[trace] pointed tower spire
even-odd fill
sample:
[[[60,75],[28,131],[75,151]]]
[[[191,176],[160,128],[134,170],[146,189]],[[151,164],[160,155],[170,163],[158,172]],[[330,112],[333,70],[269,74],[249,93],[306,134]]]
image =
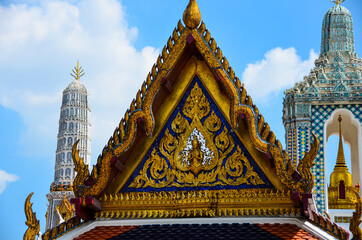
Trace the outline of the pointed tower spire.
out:
[[[341,126],[342,118],[340,114],[338,119],[339,125],[339,145],[337,159],[335,168],[336,167],[345,167],[347,168],[344,155],[343,143],[341,130]],[[348,169],[347,170],[348,172]]]
[[[352,186],[352,176],[349,171],[345,161],[343,146],[342,134],[341,127],[342,118],[340,114],[338,119],[339,123],[339,146],[336,164],[330,178],[330,185],[333,186],[339,186],[341,180],[342,181],[343,181],[345,186]]]
[[[183,20],[186,25],[189,29],[193,29],[197,28],[200,24],[201,20],[201,14],[197,4],[196,0],[190,0],[183,14]]]
[[[79,67],[79,61],[77,61],[77,67],[73,67],[75,68],[72,70],[74,74],[74,76],[71,72],[70,75],[72,76],[77,80],[78,80],[85,74],[83,69],[81,68],[83,67]]]

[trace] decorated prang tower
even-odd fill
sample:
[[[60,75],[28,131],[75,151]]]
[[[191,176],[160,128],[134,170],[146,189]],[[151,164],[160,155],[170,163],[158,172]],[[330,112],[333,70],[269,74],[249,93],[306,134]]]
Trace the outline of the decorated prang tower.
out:
[[[47,196],[49,203],[46,218],[47,218],[46,229],[52,228],[64,220],[67,220],[74,216],[74,207],[70,204],[69,199],[74,197],[73,188],[73,181],[76,175],[72,158],[72,146],[79,138],[78,150],[83,159],[85,164],[89,165],[90,161],[91,147],[91,131],[89,95],[85,86],[78,80],[84,75],[83,71],[78,62],[76,67],[71,75],[76,79],[69,84],[63,92],[62,104],[61,108],[57,141],[54,181],[51,185],[50,192]]]
[[[327,141],[330,136],[339,134],[339,125],[338,118],[340,114],[343,119],[343,125],[341,136],[350,147],[351,153],[352,186],[361,182],[362,154],[361,132],[362,114],[362,78],[361,74],[362,68],[361,60],[355,51],[352,17],[350,12],[344,7],[339,4],[344,1],[333,1],[337,4],[328,10],[323,19],[321,49],[319,57],[315,62],[315,67],[311,71],[309,75],[305,76],[303,81],[296,83],[294,87],[285,92],[283,115],[283,120],[286,132],[287,151],[296,166],[308,150],[310,144],[312,132],[316,134],[320,142],[320,146],[316,159],[316,163],[312,170],[315,177],[315,184],[313,189],[316,199],[317,208],[321,212],[328,211],[328,193],[326,181],[331,173],[326,172],[327,162],[335,164],[335,159],[326,159]]]

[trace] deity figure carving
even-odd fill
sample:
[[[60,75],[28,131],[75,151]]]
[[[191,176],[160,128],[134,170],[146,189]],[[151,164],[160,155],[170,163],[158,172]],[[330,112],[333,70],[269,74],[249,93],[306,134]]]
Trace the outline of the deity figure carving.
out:
[[[190,169],[194,174],[195,175],[197,175],[202,168],[203,158],[204,160],[204,155],[201,149],[200,143],[196,137],[194,137],[192,141],[192,147],[189,151],[188,159],[189,163]]]

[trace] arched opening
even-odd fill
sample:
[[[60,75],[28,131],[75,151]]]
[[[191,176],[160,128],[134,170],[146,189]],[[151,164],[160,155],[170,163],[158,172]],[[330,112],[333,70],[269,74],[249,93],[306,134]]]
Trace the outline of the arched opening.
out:
[[[352,174],[352,187],[362,182],[362,161],[361,157],[362,153],[361,146],[361,125],[350,110],[346,109],[335,109],[327,120],[324,125],[324,140],[323,145],[325,146],[324,151],[324,170],[325,168],[324,176],[326,181],[325,188],[325,194],[328,193],[328,189],[330,178],[336,164],[338,150],[339,136],[339,123],[338,119],[340,115],[342,119],[341,126],[341,133],[343,141],[343,145],[344,155],[349,172]],[[326,194],[326,206],[328,206],[328,198]]]

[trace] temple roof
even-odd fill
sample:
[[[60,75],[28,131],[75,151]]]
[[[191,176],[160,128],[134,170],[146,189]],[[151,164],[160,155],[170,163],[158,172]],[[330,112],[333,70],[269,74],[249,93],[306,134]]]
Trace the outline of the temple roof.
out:
[[[251,240],[280,240],[284,239],[295,240],[301,240],[305,239],[314,240],[320,239],[309,233],[297,226],[292,224],[255,224],[243,223],[245,224],[236,223],[230,224],[226,223],[222,224],[215,223],[213,224],[176,224],[154,225],[132,226],[97,227],[75,238],[74,240],[88,240],[86,239],[98,240],[123,239],[142,240],[146,238],[153,239],[220,239],[236,239],[240,240],[244,239]]]
[[[274,134],[253,102],[210,33],[201,21],[196,1],[191,0],[184,13],[185,27],[180,21],[139,91],[99,158],[90,175],[88,168],[78,156],[77,143],[73,146],[73,157],[78,174],[74,182],[75,195],[83,208],[87,203],[102,205],[102,210],[95,213],[97,218],[113,218],[139,216],[160,217],[231,215],[239,213],[277,215],[281,213],[298,214],[300,210],[294,207],[290,195],[291,190],[309,194],[314,181],[308,176],[319,142],[316,138],[310,152],[296,169]],[[270,201],[262,201],[255,205],[241,201],[236,197],[251,193],[257,200],[270,195]],[[235,209],[228,209],[229,202],[211,211],[209,197],[220,199],[215,202],[231,199],[230,203]],[[273,204],[273,196],[278,196],[283,205],[271,211],[267,210],[267,205]],[[175,209],[167,210],[171,199],[183,205],[184,209]],[[184,195],[196,202],[201,201],[199,206],[188,204],[182,199]],[[144,202],[131,199],[147,199],[155,204],[150,208],[145,208]],[[161,201],[154,202],[154,197]],[[127,203],[121,199],[131,200]]]
[[[273,185],[279,190],[300,189],[310,185],[310,180],[303,179],[296,183],[291,176],[295,170],[281,144],[255,105],[219,47],[204,23],[198,24],[198,18],[193,26],[185,26],[179,21],[172,35],[167,42],[151,71],[142,85],[131,105],[97,160],[97,165],[93,167],[92,174],[88,175],[87,166],[82,166],[76,150],[73,151],[73,159],[80,164],[76,169],[78,173],[75,183],[76,195],[82,198],[86,196],[92,196],[99,199],[103,194],[112,194],[120,190],[140,162],[138,153],[146,154],[145,150],[152,146],[145,143],[150,144],[154,141],[179,101],[196,74],[201,81],[203,93],[210,93],[210,103],[220,109],[220,119],[225,118],[225,123],[229,124],[230,132],[238,129],[240,135],[244,135],[242,143],[254,157],[257,165],[266,172]],[[184,16],[188,16],[189,7],[196,9],[196,1],[190,1],[189,6],[186,10]]]
[[[227,217],[232,217],[233,221],[247,216],[268,218],[265,223],[275,223],[275,219],[285,217],[289,221],[313,222],[317,227],[311,232],[326,231],[337,238],[346,236],[346,231],[312,212],[313,199],[311,194],[313,179],[310,168],[314,165],[314,159],[318,150],[319,140],[315,137],[310,150],[295,168],[281,144],[253,102],[205,25],[201,20],[201,16],[195,0],[191,0],[184,13],[185,27],[180,20],[149,74],[98,159],[90,175],[87,167],[79,156],[76,143],[73,147],[73,159],[77,173],[74,184],[76,215],[84,220],[84,224],[74,220],[72,224],[65,223],[45,233],[43,239],[53,239],[74,231],[90,231],[90,225],[99,234],[105,229],[93,227],[103,223],[108,226],[126,226],[123,220],[134,219],[139,227],[112,227],[117,233],[113,237],[120,233],[128,234],[135,233],[134,238],[154,232],[169,234],[176,230],[173,225],[145,226],[143,219],[178,220],[185,218],[206,219],[214,223]],[[267,226],[252,224],[248,225],[244,224],[214,225],[202,224],[197,227],[203,235],[210,232],[210,225],[217,235],[223,231],[234,231],[232,227],[247,232],[257,229],[261,233],[260,237],[272,236],[279,240],[278,234],[286,235],[295,230],[295,236],[314,238],[313,234],[306,233],[296,226],[290,225]],[[180,224],[176,228],[183,229],[193,228],[196,226]]]

